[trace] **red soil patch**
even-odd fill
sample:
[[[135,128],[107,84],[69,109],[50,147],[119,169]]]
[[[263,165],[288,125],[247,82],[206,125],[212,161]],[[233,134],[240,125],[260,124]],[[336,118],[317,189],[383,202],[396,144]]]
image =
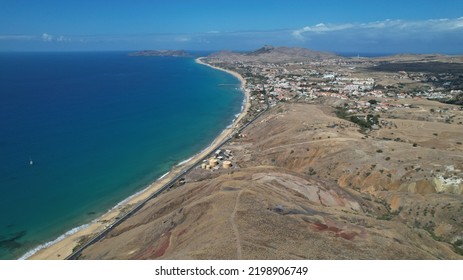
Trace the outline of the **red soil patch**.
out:
[[[180,231],[177,235],[179,237],[187,232],[187,229],[184,229]]]
[[[331,232],[338,233],[342,230],[336,227],[328,227],[328,229],[327,230]]]
[[[353,240],[357,235],[358,237],[358,233],[354,232],[342,232],[338,234],[340,235],[339,236],[347,240]]]
[[[157,249],[152,256],[154,258],[158,258],[164,255],[170,244],[170,238],[172,233],[169,231],[164,237],[164,239],[161,244]]]
[[[316,230],[322,232],[327,231],[325,232],[330,232],[334,233],[336,237],[340,237],[347,240],[352,241],[357,235],[358,237],[358,233],[349,231],[344,231],[341,229],[333,226],[329,226],[325,224],[318,222],[314,222],[316,223],[312,223],[312,227]]]
[[[169,232],[164,235],[162,242],[159,247],[155,248],[154,246],[146,246],[145,249],[140,252],[134,256],[133,255],[133,259],[139,260],[148,259],[158,258],[164,255],[166,251],[170,245],[170,242],[171,232]]]
[[[316,223],[312,223],[312,224],[316,230],[320,231],[324,231],[324,230],[328,229],[328,226],[319,222],[314,222]]]

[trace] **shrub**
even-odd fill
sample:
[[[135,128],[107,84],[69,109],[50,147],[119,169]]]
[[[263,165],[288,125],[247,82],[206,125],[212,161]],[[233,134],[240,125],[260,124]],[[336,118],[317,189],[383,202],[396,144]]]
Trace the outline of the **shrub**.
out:
[[[316,172],[313,168],[309,168],[308,175],[315,175],[316,173]]]

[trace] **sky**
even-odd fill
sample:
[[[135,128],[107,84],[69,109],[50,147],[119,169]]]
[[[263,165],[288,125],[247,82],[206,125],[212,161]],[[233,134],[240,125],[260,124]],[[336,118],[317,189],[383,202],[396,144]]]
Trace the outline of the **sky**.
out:
[[[316,50],[350,53],[436,53],[463,54],[463,1],[451,0],[390,0],[384,1],[366,0],[362,1],[334,0],[329,1],[293,0],[223,0],[133,0],[129,1],[115,0],[110,1],[90,0],[0,0],[0,51],[86,51],[164,49],[205,50],[254,50],[264,45],[305,47]]]

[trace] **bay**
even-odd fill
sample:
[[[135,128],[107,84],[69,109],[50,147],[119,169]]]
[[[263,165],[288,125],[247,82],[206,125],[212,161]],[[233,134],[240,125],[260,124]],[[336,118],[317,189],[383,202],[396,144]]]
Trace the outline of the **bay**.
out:
[[[131,57],[125,52],[91,52],[87,53],[0,53],[0,259],[14,259],[42,243],[52,240],[67,231],[92,220],[112,207],[125,198],[140,190],[177,164],[204,149],[231,122],[242,106],[243,95],[239,89],[239,81],[229,74],[195,63],[194,58],[162,57]]]

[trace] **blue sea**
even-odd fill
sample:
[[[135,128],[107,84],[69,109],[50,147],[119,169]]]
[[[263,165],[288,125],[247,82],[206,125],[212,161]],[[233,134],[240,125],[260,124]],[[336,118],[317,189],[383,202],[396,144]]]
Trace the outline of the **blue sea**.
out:
[[[244,98],[237,79],[229,74],[195,63],[194,58],[162,57],[131,57],[125,52],[70,53],[0,53],[0,259],[16,259],[40,245],[53,240],[70,230],[93,220],[129,196],[141,190],[179,163],[207,147],[232,121],[240,111]]]

